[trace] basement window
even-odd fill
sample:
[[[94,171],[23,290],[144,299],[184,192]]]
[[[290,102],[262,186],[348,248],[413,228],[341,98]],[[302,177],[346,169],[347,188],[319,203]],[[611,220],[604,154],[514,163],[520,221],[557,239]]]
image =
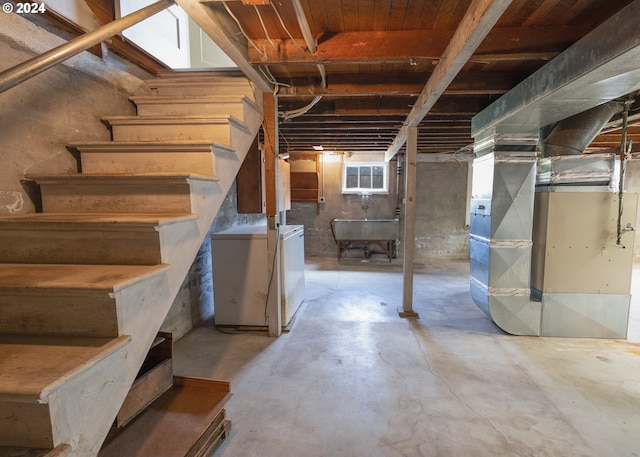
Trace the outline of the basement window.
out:
[[[349,162],[344,164],[343,168],[342,185],[342,193],[388,193],[388,164],[383,162],[357,163]]]

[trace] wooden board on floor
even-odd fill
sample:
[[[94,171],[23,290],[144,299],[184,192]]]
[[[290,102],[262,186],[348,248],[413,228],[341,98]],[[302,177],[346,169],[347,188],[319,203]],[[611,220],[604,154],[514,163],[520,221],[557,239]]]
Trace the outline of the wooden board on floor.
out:
[[[122,429],[113,429],[97,457],[197,457],[204,456],[216,446],[229,430],[229,424],[225,420],[224,405],[231,396],[229,382],[194,378],[174,377],[173,386],[155,401],[141,414]]]
[[[53,449],[36,449],[0,446],[0,456],[3,457],[64,457],[69,455],[71,450],[70,446],[66,444],[62,444]]]

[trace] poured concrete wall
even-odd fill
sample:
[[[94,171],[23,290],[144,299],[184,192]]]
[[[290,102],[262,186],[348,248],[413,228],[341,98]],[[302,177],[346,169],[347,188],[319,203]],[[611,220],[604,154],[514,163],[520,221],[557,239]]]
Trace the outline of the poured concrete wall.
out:
[[[62,64],[50,69],[19,85],[0,94],[0,156],[2,160],[2,172],[0,176],[0,215],[7,215],[34,212],[35,207],[21,184],[24,175],[30,173],[55,173],[76,172],[77,166],[76,161],[65,147],[68,143],[109,140],[109,131],[100,121],[101,116],[134,114],[134,109],[127,97],[143,85],[142,79],[130,73],[134,71],[144,75],[140,70],[133,70],[117,59],[102,60],[91,54],[85,52]],[[0,64],[3,69],[7,69],[63,42],[60,38],[47,32],[16,14],[0,14]]]
[[[391,162],[390,175],[390,191],[388,195],[371,195],[367,200],[358,195],[342,195],[341,190],[342,162],[341,156],[329,156],[324,166],[324,191],[325,203],[320,205],[319,215],[316,203],[304,203],[292,202],[291,210],[287,212],[287,224],[305,225],[305,256],[330,256],[337,255],[336,244],[331,233],[330,221],[335,218],[371,219],[376,218],[394,218],[395,214],[397,195],[395,188],[395,162]],[[314,158],[291,160],[291,171],[316,171],[316,164]],[[344,254],[344,256],[363,257],[362,251],[355,250]]]
[[[469,259],[468,228],[465,224],[467,209],[467,181],[468,163],[464,160],[450,160],[448,156],[443,159],[418,163],[417,175],[416,224],[415,236],[416,240],[415,260],[420,261],[435,257],[442,258]],[[310,256],[337,256],[337,248],[330,229],[330,221],[334,218],[351,218],[355,219],[394,218],[398,204],[396,177],[396,162],[392,161],[389,175],[390,191],[388,195],[371,195],[367,201],[356,195],[342,195],[341,190],[342,162],[337,155],[333,161],[325,163],[324,178],[324,195],[326,203],[320,205],[319,215],[316,211],[316,204],[293,202],[291,210],[287,214],[287,222],[291,224],[301,224],[305,226],[305,255]],[[316,171],[316,164],[314,157],[291,160],[291,171]],[[362,251],[354,250],[343,255],[352,257],[363,257]]]
[[[423,260],[434,258],[469,259],[469,229],[466,225],[467,215],[467,179],[469,163],[465,161],[447,159],[438,161],[418,162],[417,166],[416,201],[415,260]]]

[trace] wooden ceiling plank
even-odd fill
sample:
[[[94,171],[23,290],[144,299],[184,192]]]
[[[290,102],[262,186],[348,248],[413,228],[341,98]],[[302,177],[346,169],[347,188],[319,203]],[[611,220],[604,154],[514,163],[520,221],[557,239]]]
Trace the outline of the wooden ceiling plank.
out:
[[[404,16],[402,30],[418,30],[424,28],[423,19],[423,14],[425,6],[426,0],[417,0],[408,2]]]
[[[372,26],[370,30],[377,31],[382,31],[387,30],[388,24],[388,20],[390,15],[392,0],[380,0],[373,2],[374,9],[373,12],[373,22]]]
[[[441,2],[438,12],[434,25],[434,29],[445,29],[447,30],[451,28],[450,26],[451,18],[454,12],[456,5],[459,0],[449,0]]]
[[[328,30],[328,17],[324,0],[300,0],[305,13],[309,20],[312,31],[316,34],[324,30]],[[285,10],[289,10],[289,8],[285,8]]]
[[[253,66],[248,60],[246,39],[240,34],[237,24],[229,16],[222,5],[203,4],[196,0],[176,0],[179,5],[221,49],[255,85],[256,89],[262,92],[272,92],[272,86]]]
[[[436,103],[445,90],[453,80],[490,31],[511,2],[511,0],[473,0],[438,64],[426,84],[416,104],[411,111],[398,135],[385,154],[385,160],[390,160],[406,142],[408,127],[416,127]]]
[[[544,22],[549,14],[556,6],[561,0],[545,0],[524,22],[522,26],[548,25]]]
[[[589,26],[594,28],[601,23],[610,17],[611,13],[609,2],[590,2],[580,13],[573,17],[569,23],[570,25],[577,24]],[[617,2],[617,3],[621,9],[633,0],[621,0]]]
[[[374,30],[374,20],[376,4],[378,2],[372,1],[368,1],[362,0],[358,2],[358,31]]]
[[[391,7],[388,19],[387,26],[386,30],[393,31],[402,30],[402,27],[406,9],[407,7],[407,3],[413,0],[392,0]]]
[[[359,19],[358,0],[342,0],[342,20],[344,31],[359,31]]]
[[[426,3],[423,13],[421,21],[423,24],[423,28],[429,30],[433,30],[434,26],[440,6],[443,0],[431,0]]]
[[[342,4],[341,0],[325,0],[328,22],[328,27],[323,31],[332,33],[343,32],[345,31],[344,26],[343,19]]]

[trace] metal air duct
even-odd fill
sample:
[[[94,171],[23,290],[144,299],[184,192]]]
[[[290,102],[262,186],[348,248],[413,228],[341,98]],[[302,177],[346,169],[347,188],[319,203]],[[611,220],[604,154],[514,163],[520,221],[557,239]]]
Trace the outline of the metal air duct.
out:
[[[542,128],[540,146],[542,157],[550,157],[582,154],[607,122],[615,115],[623,112],[623,104],[611,101]]]

